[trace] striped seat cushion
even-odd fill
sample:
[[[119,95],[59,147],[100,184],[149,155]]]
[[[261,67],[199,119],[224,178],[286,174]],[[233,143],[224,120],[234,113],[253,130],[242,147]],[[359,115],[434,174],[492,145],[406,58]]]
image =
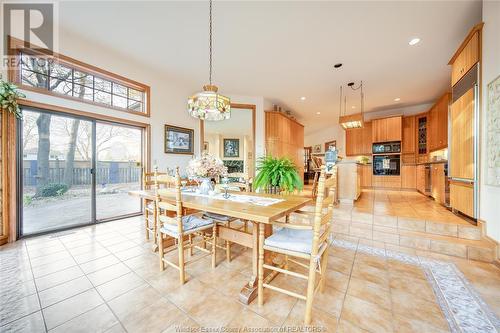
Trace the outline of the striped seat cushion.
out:
[[[197,215],[187,215],[182,217],[183,231],[184,233],[188,233],[193,232],[197,230],[208,228],[213,226],[213,220],[209,219],[203,218]],[[171,223],[173,219],[162,215],[159,217],[160,221],[164,223],[160,231],[161,232],[169,235],[173,237],[178,237],[178,228],[177,224]]]

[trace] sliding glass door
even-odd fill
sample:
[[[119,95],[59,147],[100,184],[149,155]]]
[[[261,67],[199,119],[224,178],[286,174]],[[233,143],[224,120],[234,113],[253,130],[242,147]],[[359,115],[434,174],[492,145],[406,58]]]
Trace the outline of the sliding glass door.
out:
[[[141,210],[141,204],[137,197],[128,196],[128,191],[140,189],[141,183],[142,129],[106,123],[96,123],[96,153],[97,157],[96,170],[96,211],[98,220],[104,220],[120,216],[137,213]]]
[[[139,199],[128,195],[128,190],[140,188],[143,151],[143,129],[108,123],[102,123],[96,120],[42,110],[25,108],[19,128],[19,152],[18,156],[19,188],[19,210],[20,236],[35,234],[99,222],[141,212],[141,204]]]

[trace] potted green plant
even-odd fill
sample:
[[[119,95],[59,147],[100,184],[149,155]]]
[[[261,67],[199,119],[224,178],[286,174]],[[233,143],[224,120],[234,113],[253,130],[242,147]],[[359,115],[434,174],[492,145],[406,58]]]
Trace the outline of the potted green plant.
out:
[[[13,84],[3,80],[0,75],[0,108],[13,114],[18,118],[22,118],[22,114],[17,103],[17,99],[27,97],[19,91],[17,86]]]
[[[253,182],[253,187],[256,189],[263,189],[270,193],[279,193],[282,191],[286,191],[290,193],[297,189],[298,190],[302,190],[303,184],[301,179],[297,171],[296,165],[288,158],[284,157],[280,158],[275,158],[270,156],[259,158],[257,169],[258,173]]]

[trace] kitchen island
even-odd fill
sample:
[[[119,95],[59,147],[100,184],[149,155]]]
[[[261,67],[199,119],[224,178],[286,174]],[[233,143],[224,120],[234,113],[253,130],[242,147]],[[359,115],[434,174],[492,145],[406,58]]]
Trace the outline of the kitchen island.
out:
[[[353,204],[358,199],[361,194],[361,175],[362,171],[361,169],[364,164],[362,164],[354,160],[344,160],[337,163],[338,171],[337,177],[338,179],[338,198],[340,203],[347,204]]]

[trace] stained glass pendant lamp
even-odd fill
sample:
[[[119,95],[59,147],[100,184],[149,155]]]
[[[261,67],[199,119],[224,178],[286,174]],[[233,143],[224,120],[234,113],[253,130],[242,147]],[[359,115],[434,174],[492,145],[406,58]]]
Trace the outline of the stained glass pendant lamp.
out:
[[[193,117],[209,121],[218,121],[228,119],[230,118],[231,105],[230,104],[230,98],[227,97],[218,93],[218,87],[212,84],[212,0],[210,0],[209,3],[209,84],[204,86],[203,87],[203,91],[197,93],[188,99],[188,112]]]

